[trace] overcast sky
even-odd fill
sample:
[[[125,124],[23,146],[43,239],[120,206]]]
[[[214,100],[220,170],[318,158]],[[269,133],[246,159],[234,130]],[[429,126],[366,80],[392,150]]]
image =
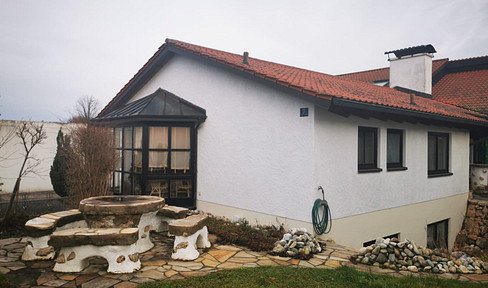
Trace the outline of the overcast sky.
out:
[[[0,119],[58,121],[67,119],[77,99],[85,95],[96,97],[104,107],[168,38],[240,54],[246,50],[253,57],[330,74],[346,73],[388,66],[386,51],[431,43],[438,51],[434,59],[446,58],[457,59],[488,55],[488,0],[372,1],[361,0],[285,1],[246,0],[154,1],[11,0],[0,0]]]

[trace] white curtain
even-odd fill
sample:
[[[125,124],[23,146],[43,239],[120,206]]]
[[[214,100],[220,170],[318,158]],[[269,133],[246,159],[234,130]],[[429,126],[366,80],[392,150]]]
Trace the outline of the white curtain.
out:
[[[168,147],[168,128],[166,127],[150,127],[149,136],[149,148],[152,149],[167,149]]]
[[[172,130],[172,139],[171,143],[172,149],[190,149],[190,128],[188,127],[173,127]]]

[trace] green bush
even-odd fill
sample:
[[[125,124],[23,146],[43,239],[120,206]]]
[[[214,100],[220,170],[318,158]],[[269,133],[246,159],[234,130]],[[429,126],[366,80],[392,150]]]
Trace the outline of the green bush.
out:
[[[57,151],[53,163],[51,167],[50,174],[51,182],[54,190],[59,196],[63,197],[68,196],[66,185],[66,160],[67,162],[65,150],[70,144],[69,136],[63,134],[60,128],[56,139],[57,141]]]
[[[252,226],[245,220],[237,223],[233,223],[228,220],[220,218],[210,217],[208,226],[209,232],[218,236],[221,243],[226,244],[233,244],[245,246],[254,251],[269,251],[273,249],[274,243],[280,239],[284,233],[284,229],[282,226],[278,227],[272,226],[261,226],[263,225]]]

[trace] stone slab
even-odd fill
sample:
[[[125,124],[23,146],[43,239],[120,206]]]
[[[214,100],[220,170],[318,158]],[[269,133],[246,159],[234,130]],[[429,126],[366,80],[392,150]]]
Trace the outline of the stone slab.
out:
[[[187,208],[182,207],[165,205],[164,207],[159,210],[158,215],[163,216],[174,219],[182,219],[186,217],[189,211]]]
[[[208,221],[208,214],[201,214],[199,215],[193,215],[186,218],[185,219],[181,219],[169,224],[169,232],[174,235],[179,236],[187,236],[191,235],[195,233],[206,225]]]
[[[56,231],[52,234],[48,244],[57,248],[87,245],[103,246],[108,245],[130,245],[134,243],[138,240],[138,235],[139,231],[138,228],[74,228],[60,231]]]

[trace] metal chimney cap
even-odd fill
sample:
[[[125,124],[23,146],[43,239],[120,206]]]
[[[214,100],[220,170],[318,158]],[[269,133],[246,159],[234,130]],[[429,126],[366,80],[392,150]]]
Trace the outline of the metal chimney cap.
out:
[[[432,53],[437,53],[437,52],[434,47],[430,44],[426,45],[423,45],[417,46],[401,49],[384,52],[384,54],[388,54],[393,53],[397,58],[401,58],[405,56],[412,56],[416,54],[427,53],[434,54]]]

